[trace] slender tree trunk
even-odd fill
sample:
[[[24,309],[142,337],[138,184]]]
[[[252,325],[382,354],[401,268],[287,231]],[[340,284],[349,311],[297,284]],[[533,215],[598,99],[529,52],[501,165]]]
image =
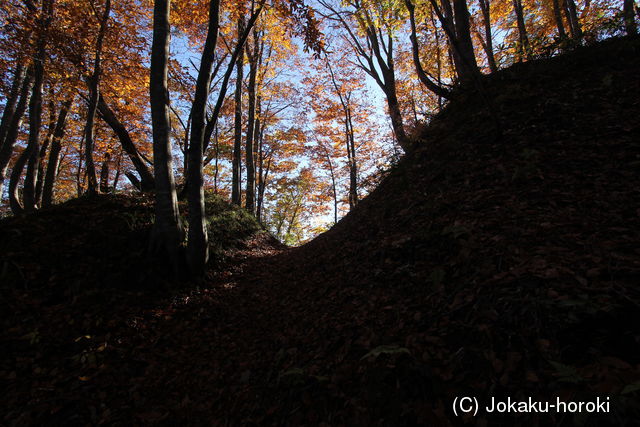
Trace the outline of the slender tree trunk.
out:
[[[234,96],[235,105],[234,128],[234,144],[232,164],[232,203],[236,205],[240,206],[241,202],[241,173],[242,127],[242,89],[244,61],[244,54],[240,54],[237,59],[236,64],[236,84]],[[242,17],[238,21],[238,36],[244,31],[244,21]]]
[[[398,143],[403,149],[406,152],[409,148],[410,144],[409,139],[405,131],[401,112],[395,88],[395,81],[393,84],[393,89],[389,89],[386,95],[388,108],[391,120],[391,124]]]
[[[259,180],[258,193],[258,220],[262,222],[262,214],[264,207],[264,202],[266,186],[267,186],[271,163],[271,153],[266,156],[267,162],[266,167],[263,166],[264,161],[264,157],[261,156],[262,159],[260,163],[262,169],[264,169],[264,172],[260,174]],[[263,144],[263,136],[260,137],[260,143]]]
[[[450,96],[449,91],[443,88],[440,84],[433,81],[424,69],[421,62],[419,53],[420,51],[417,38],[417,33],[415,17],[415,5],[409,0],[405,0],[405,4],[409,12],[411,30],[410,41],[411,39],[413,62],[420,82],[428,89],[439,97],[447,98]]]
[[[348,157],[349,161],[349,166],[350,186],[349,197],[350,209],[356,206],[359,200],[358,196],[357,161],[355,147],[355,139],[352,120],[351,111],[350,107],[348,107],[346,112],[347,114],[346,118],[348,123],[347,144],[347,149],[349,153]]]
[[[258,134],[257,140],[258,148],[258,172],[257,195],[257,202],[256,217],[261,224],[262,218],[263,179],[264,165],[264,150],[262,136],[262,129]]]
[[[110,162],[110,154],[106,152],[102,165],[100,175],[100,182],[99,184],[101,193],[109,193],[109,184]]]
[[[561,40],[566,38],[566,33],[563,22],[562,13],[560,5],[560,0],[553,0],[553,11],[557,29],[558,31],[558,36]]]
[[[215,161],[214,166],[215,170],[214,175],[214,193],[218,195],[218,187],[219,165],[219,136],[218,125],[216,124],[214,131],[214,141]]]
[[[23,190],[24,208],[20,202],[18,191],[18,183],[27,160],[32,171],[36,171],[38,167],[39,140],[42,108],[42,91],[44,76],[44,65],[46,58],[46,52],[47,32],[52,13],[52,1],[50,0],[42,4],[42,15],[39,21],[41,32],[38,38],[37,51],[34,60],[34,83],[29,104],[29,136],[27,146],[15,164],[11,175],[9,194],[11,208],[14,214],[20,213],[24,210],[31,211],[36,210],[34,173],[26,175]]]
[[[491,28],[490,0],[480,0],[480,7],[483,17],[483,21],[485,36],[485,42],[483,47],[487,56],[488,62],[489,67],[492,73],[498,71],[497,65],[495,61],[495,57],[493,47],[493,40]]]
[[[528,35],[525,23],[524,16],[524,11],[521,0],[513,0],[513,4],[517,23],[519,38],[518,49],[518,53],[519,59],[521,62],[524,58],[531,59],[531,51],[529,43]]]
[[[330,156],[327,149],[323,145],[322,147],[329,167],[332,186],[333,201],[334,207],[334,224],[337,224],[338,220],[338,203],[337,192],[336,179],[333,164]]]
[[[16,108],[20,97],[21,89],[24,80],[26,76],[26,69],[22,64],[18,64],[14,73],[14,76],[11,88],[6,100],[0,124],[0,151],[4,145],[7,134],[11,123],[16,112]]]
[[[205,220],[203,163],[203,156],[205,133],[206,105],[209,92],[214,54],[219,28],[219,0],[211,0],[209,10],[209,20],[207,36],[202,54],[191,113],[192,117],[191,134],[189,149],[188,183],[187,196],[189,211],[188,215],[189,223],[187,254],[187,259],[191,273],[195,277],[203,277],[209,255],[208,238]]]
[[[114,188],[113,189],[114,194],[117,190],[121,173],[121,164],[123,155],[122,151],[120,151],[117,159],[115,169],[116,171],[112,186]]]
[[[88,105],[85,132],[86,147],[85,148],[86,164],[88,179],[88,192],[91,194],[98,192],[98,185],[94,160],[93,158],[94,144],[94,125],[100,94],[101,56],[102,48],[111,6],[111,0],[106,0],[104,12],[100,22],[100,26],[97,38],[93,73],[89,80],[89,85],[90,97]]]
[[[442,84],[442,51],[440,42],[441,38],[441,34],[436,25],[433,9],[432,7],[431,19],[434,30],[434,36],[436,48],[436,81],[439,86],[443,85]],[[443,97],[438,94],[438,111],[441,111],[443,106]]]
[[[74,98],[71,98],[64,102],[60,110],[51,139],[51,150],[50,150],[46,173],[43,177],[42,198],[42,206],[47,207],[52,204],[54,184],[56,179],[60,161],[61,143],[65,131],[67,115]]]
[[[479,70],[477,64],[474,51],[470,28],[470,15],[468,9],[466,0],[454,0],[455,24],[457,38],[458,48],[468,74],[474,78],[479,74]]]
[[[39,152],[38,169],[35,178],[35,192],[36,206],[40,207],[42,204],[42,195],[44,180],[46,157],[47,151],[51,144],[57,119],[55,108],[55,104],[52,98],[49,103],[49,113],[50,117],[47,134],[40,148]],[[52,92],[50,96],[54,96]]]
[[[467,5],[466,0],[453,0],[453,8],[448,0],[441,0],[442,10],[438,5],[436,0],[430,0],[432,6],[441,23],[449,41],[450,51],[459,80],[463,83],[474,83],[480,73],[476,61],[470,30],[470,17]]]
[[[212,68],[219,27],[219,12],[220,4],[219,0],[211,0],[209,10],[209,26],[200,64],[191,114],[192,118],[191,135],[188,154],[189,158],[189,163],[187,179],[187,197],[189,209],[189,230],[187,252],[187,258],[191,273],[195,277],[203,277],[209,255],[209,248],[205,217],[204,195],[203,156],[205,148],[205,141],[209,141],[211,133],[215,127],[222,104],[226,94],[227,86],[235,62],[242,51],[248,35],[259,16],[264,3],[260,2],[249,19],[245,29],[239,39],[222,82],[217,101],[210,120],[205,127],[206,109],[212,75]]]
[[[103,120],[108,124],[118,137],[123,149],[127,154],[133,165],[140,176],[141,180],[141,185],[142,191],[150,191],[154,189],[154,176],[150,169],[144,161],[140,153],[137,149],[129,133],[125,127],[120,121],[101,95],[98,104],[98,110]]]
[[[20,202],[18,186],[22,172],[28,161],[30,163],[29,167],[32,171],[37,169],[38,156],[42,106],[42,90],[44,74],[44,63],[45,56],[44,41],[39,44],[39,54],[35,61],[34,72],[34,83],[29,104],[29,134],[27,146],[18,158],[12,170],[9,190],[10,204],[13,214],[21,213],[23,210],[32,211],[36,208],[35,199],[35,183],[33,173],[26,175],[23,187],[23,195],[24,207]]]
[[[581,26],[579,22],[576,5],[574,0],[564,0],[564,7],[568,22],[569,22],[572,36],[576,41],[581,41],[583,37]]]
[[[83,193],[83,175],[86,176],[86,173],[83,174],[84,169],[83,168],[83,163],[82,161],[84,157],[84,133],[79,143],[78,156],[77,166],[76,173],[76,182],[77,192],[76,196],[81,197]]]
[[[623,12],[625,25],[625,30],[628,36],[635,36],[638,34],[637,27],[635,20],[635,12],[634,8],[635,8],[634,0],[624,0],[623,8]]]
[[[152,251],[158,254],[164,253],[168,256],[173,268],[173,274],[177,276],[181,273],[180,246],[183,240],[183,231],[179,215],[173,170],[170,136],[169,100],[167,82],[167,70],[170,34],[170,0],[155,0],[154,5],[153,34],[150,74],[150,101],[152,117],[155,189],[156,189],[155,220],[152,238]]]
[[[19,130],[22,123],[22,119],[29,103],[31,89],[31,85],[33,81],[33,67],[29,67],[25,77],[22,82],[20,90],[19,99],[14,112],[8,125],[4,141],[0,148],[0,200],[2,196],[4,188],[4,182],[7,176],[8,167],[18,135]]]
[[[258,69],[258,40],[254,31],[254,44],[253,52],[248,52],[252,49],[247,45],[247,54],[249,61],[250,68],[249,72],[248,93],[248,115],[246,135],[246,143],[245,150],[247,174],[245,200],[245,206],[248,211],[255,215],[255,169],[254,148],[256,105],[256,81]]]

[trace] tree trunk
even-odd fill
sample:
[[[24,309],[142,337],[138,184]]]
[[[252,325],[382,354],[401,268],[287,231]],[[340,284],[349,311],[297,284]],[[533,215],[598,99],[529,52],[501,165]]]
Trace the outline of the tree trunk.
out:
[[[52,98],[49,103],[49,111],[50,117],[47,134],[40,148],[39,153],[38,168],[35,181],[35,192],[36,206],[40,207],[42,204],[42,195],[44,180],[46,158],[46,154],[52,141],[53,135],[55,130],[56,120],[55,104]]]
[[[110,158],[110,154],[106,152],[104,160],[102,164],[100,175],[100,182],[99,184],[101,193],[109,193],[109,188]]]
[[[471,78],[475,78],[479,73],[472,40],[470,28],[470,15],[468,9],[466,0],[454,0],[455,26],[459,53],[466,69],[465,74],[468,74]]]
[[[415,17],[415,5],[409,0],[405,0],[405,4],[409,12],[411,32],[410,38],[412,47],[412,53],[414,65],[419,79],[424,86],[439,97],[449,98],[450,95],[448,90],[444,89],[439,83],[433,82],[422,66],[419,53],[420,51],[417,38],[417,33]]]
[[[405,131],[401,112],[395,88],[395,81],[390,85],[391,87],[386,92],[387,104],[391,120],[391,124],[398,143],[406,153],[410,148],[410,143]]]
[[[483,47],[487,56],[488,62],[489,67],[492,73],[498,71],[497,65],[495,61],[495,56],[493,48],[493,44],[491,27],[490,0],[480,0],[480,7],[482,12],[483,18],[483,22],[485,34],[485,42]]]
[[[518,52],[519,60],[522,61],[526,57],[527,59],[531,59],[531,51],[529,43],[528,34],[526,28],[524,17],[524,11],[521,0],[513,0],[513,4],[516,16],[519,38]]]
[[[39,138],[40,133],[42,106],[42,91],[44,76],[44,65],[46,58],[46,50],[47,32],[52,12],[52,1],[43,4],[42,17],[38,20],[41,31],[38,40],[36,56],[34,58],[34,83],[29,104],[29,134],[27,146],[15,164],[11,175],[9,194],[11,208],[14,214],[24,211],[31,211],[36,210],[34,172],[26,175],[23,189],[24,208],[20,202],[18,191],[18,183],[25,165],[28,160],[30,169],[35,172],[38,168]]]
[[[232,203],[239,206],[241,205],[241,167],[242,133],[242,88],[243,78],[244,54],[240,54],[237,59],[236,64],[236,84],[234,96],[235,105],[234,128],[234,144],[232,164]],[[238,21],[238,38],[244,30],[244,21],[242,17]]]
[[[154,179],[153,174],[143,159],[140,153],[137,149],[129,133],[123,124],[122,124],[101,95],[99,99],[98,106],[99,111],[102,118],[111,128],[117,136],[124,150],[127,154],[133,165],[141,178],[141,187],[142,191],[150,191],[154,189]]]
[[[328,151],[323,145],[322,147],[329,167],[332,186],[333,201],[334,207],[334,226],[338,221],[338,203],[337,192],[336,179],[332,161]]]
[[[637,30],[637,26],[635,20],[634,0],[624,0],[623,11],[625,26],[625,30],[628,36],[635,36],[638,34]]]
[[[121,173],[121,165],[123,154],[121,150],[118,155],[115,167],[116,172],[115,175],[112,186],[114,194],[117,190],[117,189]]]
[[[480,74],[475,56],[471,37],[469,15],[466,0],[453,0],[453,8],[448,0],[441,0],[442,10],[438,5],[436,0],[430,0],[431,4],[439,19],[449,41],[450,51],[458,77],[461,83],[469,84],[474,82]]]
[[[11,123],[16,112],[16,108],[20,97],[21,89],[24,80],[26,76],[26,69],[22,64],[18,64],[14,73],[14,76],[11,88],[9,93],[6,97],[6,100],[0,124],[0,150],[2,149]]]
[[[25,77],[22,82],[20,90],[19,99],[15,111],[7,128],[7,132],[5,136],[4,142],[0,147],[0,200],[4,190],[4,182],[6,178],[9,164],[24,114],[29,103],[31,87],[33,80],[33,68],[29,67]]]
[[[558,31],[558,36],[561,40],[566,38],[566,32],[564,26],[563,21],[560,4],[560,0],[553,0],[553,11],[557,29]]]
[[[583,37],[581,26],[578,17],[577,12],[577,8],[574,0],[564,0],[565,12],[568,22],[569,22],[572,35],[572,38],[577,41],[581,41]]]
[[[189,156],[187,197],[189,209],[188,216],[189,224],[187,254],[187,259],[191,274],[195,277],[203,277],[209,254],[207,229],[205,220],[203,162],[203,156],[205,133],[206,105],[210,86],[212,69],[219,28],[219,10],[220,4],[219,0],[211,0],[209,8],[209,19],[207,36],[203,50],[196,85],[194,99],[191,111],[192,120],[190,141],[188,150]]]
[[[442,51],[440,42],[441,38],[441,34],[436,25],[434,14],[432,8],[431,18],[432,24],[434,28],[434,36],[436,48],[436,66],[437,68],[436,81],[438,85],[442,85]],[[441,111],[443,106],[443,97],[438,94],[438,111]]]
[[[81,197],[83,193],[83,175],[86,176],[87,173],[83,174],[82,159],[84,158],[84,133],[79,143],[78,156],[77,166],[76,173],[76,182],[77,192],[76,196]]]
[[[248,115],[246,136],[245,157],[247,174],[245,200],[245,208],[255,216],[255,170],[254,147],[256,107],[256,82],[258,66],[259,41],[254,31],[254,44],[252,54],[250,48],[247,44],[247,54],[250,68],[249,72],[248,93]]]
[[[347,136],[347,145],[349,165],[349,175],[350,179],[349,192],[349,200],[350,208],[354,208],[358,202],[357,161],[355,147],[355,139],[350,106],[347,104],[346,115],[346,121],[348,129]]]
[[[169,106],[167,79],[167,70],[170,34],[170,0],[154,0],[153,36],[150,73],[150,102],[152,117],[155,189],[156,189],[155,220],[151,241],[152,251],[158,254],[164,253],[169,259],[175,276],[179,275],[181,271],[180,246],[183,240],[183,231],[179,215],[173,170],[173,164],[171,152]]]
[[[219,168],[219,164],[220,146],[219,142],[218,126],[216,125],[214,132],[214,147],[215,161],[214,166],[215,170],[214,175],[214,193],[218,195],[218,184]]]
[[[256,141],[258,145],[258,156],[257,160],[258,166],[257,198],[256,217],[261,224],[262,218],[263,180],[264,164],[264,149],[262,137],[261,138],[262,132],[260,128]]]
[[[46,173],[43,179],[44,180],[42,194],[42,206],[47,207],[52,205],[54,184],[56,179],[60,161],[61,143],[65,131],[67,115],[73,101],[73,97],[64,102],[58,115],[58,117],[53,134]]]
[[[95,166],[93,157],[94,145],[94,125],[100,93],[99,85],[101,70],[101,53],[111,6],[111,0],[106,0],[104,13],[100,22],[100,26],[97,38],[93,73],[89,80],[89,85],[90,97],[88,105],[85,132],[85,146],[86,166],[88,178],[88,191],[91,195],[98,191],[98,185]]]

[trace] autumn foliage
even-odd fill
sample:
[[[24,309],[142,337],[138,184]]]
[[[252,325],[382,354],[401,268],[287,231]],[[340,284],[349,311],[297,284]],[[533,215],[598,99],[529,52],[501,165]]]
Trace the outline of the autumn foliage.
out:
[[[481,76],[522,61],[550,56],[612,36],[637,33],[637,12],[632,1],[521,0],[335,1],[324,0],[311,4],[295,1],[251,2],[220,2],[213,17],[209,2],[173,2],[170,6],[170,50],[167,60],[168,134],[178,196],[186,196],[190,146],[194,129],[202,129],[202,186],[242,204],[283,241],[298,244],[335,223],[362,199],[403,151],[414,149],[413,129],[427,122],[454,96],[457,83],[476,87],[482,97]],[[0,176],[4,211],[30,211],[91,192],[151,191],[155,187],[149,83],[149,62],[153,30],[153,2],[93,0],[7,0],[0,7],[0,93],[4,102],[0,138]],[[210,62],[203,104],[194,110],[202,58]],[[201,55],[208,39],[213,42],[205,56]],[[203,107],[203,119],[193,113]]]

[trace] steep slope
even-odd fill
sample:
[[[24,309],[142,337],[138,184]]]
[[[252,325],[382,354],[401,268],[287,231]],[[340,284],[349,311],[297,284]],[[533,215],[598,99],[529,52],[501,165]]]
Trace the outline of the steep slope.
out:
[[[518,65],[483,80],[484,96],[465,91],[425,129],[418,150],[405,157],[374,192],[328,232],[301,248],[282,250],[257,245],[235,253],[230,267],[211,272],[210,286],[134,309],[99,326],[93,313],[84,313],[82,326],[65,321],[46,330],[69,327],[63,338],[80,337],[65,344],[42,332],[37,320],[29,320],[41,333],[21,338],[27,328],[20,324],[1,337],[13,347],[2,363],[4,421],[69,423],[228,425],[456,425],[465,421],[473,425],[633,425],[640,416],[640,245],[640,42],[615,40],[559,57]],[[455,397],[473,396],[487,406],[492,398],[582,401],[610,398],[610,413],[487,414],[481,410],[476,418],[456,418],[451,408]]]

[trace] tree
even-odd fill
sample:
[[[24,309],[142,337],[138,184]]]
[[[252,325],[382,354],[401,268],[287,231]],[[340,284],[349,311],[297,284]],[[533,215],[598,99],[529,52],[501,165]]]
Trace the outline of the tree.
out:
[[[472,83],[476,80],[479,73],[470,31],[470,17],[466,0],[453,0],[453,7],[450,0],[440,0],[440,7],[436,0],[429,0],[449,41],[452,55],[455,68],[459,78],[462,83]]]
[[[394,133],[399,145],[406,151],[410,150],[411,143],[406,133],[397,95],[394,56],[394,31],[393,18],[397,12],[396,10],[384,8],[380,3],[364,4],[357,0],[347,2],[345,8],[339,9],[324,0],[320,0],[320,4],[330,12],[329,18],[337,22],[345,34],[345,39],[356,56],[358,66],[374,79],[385,95],[388,109]]]
[[[38,14],[37,23],[38,29],[36,49],[33,57],[34,77],[34,82],[29,103],[29,137],[27,147],[19,157],[12,171],[9,190],[10,206],[14,214],[20,213],[24,210],[32,211],[36,208],[35,189],[36,172],[38,168],[39,139],[42,109],[42,91],[44,79],[44,70],[46,58],[46,51],[47,35],[53,12],[53,0],[44,1]],[[18,182],[26,163],[28,162],[28,169],[23,188],[24,207],[20,200],[18,189]],[[34,5],[28,2],[28,7],[34,14],[38,12]]]
[[[107,28],[107,23],[111,10],[111,0],[106,0],[104,10],[101,18],[99,22],[99,28],[96,43],[93,72],[88,81],[90,96],[87,109],[87,115],[85,131],[85,150],[88,181],[88,190],[90,194],[95,194],[98,190],[98,185],[95,166],[93,157],[94,149],[94,123],[99,101],[100,93],[101,58],[104,39]],[[96,17],[98,17],[98,11],[92,0],[90,4]]]
[[[635,20],[635,4],[634,0],[624,0],[623,7],[624,22],[626,31],[629,36],[637,36],[637,26]]]
[[[52,204],[53,196],[54,184],[58,173],[60,161],[60,155],[62,147],[62,140],[64,136],[68,113],[74,98],[71,95],[63,104],[58,116],[51,138],[51,149],[49,155],[48,164],[46,170],[46,174],[44,177],[42,195],[42,206],[47,207]]]
[[[21,79],[19,95],[17,104],[13,113],[7,112],[7,128],[6,133],[0,144],[0,195],[2,195],[4,183],[9,163],[22,121],[23,116],[27,108],[29,101],[31,86],[33,79],[33,68],[30,66],[25,74],[24,78]],[[2,116],[4,121],[5,114]],[[4,107],[6,112],[7,106]]]
[[[154,0],[153,37],[149,83],[152,120],[155,187],[156,191],[155,212],[155,220],[152,239],[153,251],[167,254],[172,264],[174,273],[178,274],[181,269],[180,253],[179,249],[183,239],[183,230],[179,215],[173,170],[173,163],[169,136],[170,132],[167,80],[167,65],[169,49],[170,27],[170,0]]]
[[[233,164],[232,193],[232,203],[240,206],[241,202],[241,173],[242,127],[242,89],[244,62],[244,55],[239,55],[235,65],[237,70],[234,100],[235,108],[234,135]],[[244,31],[244,17],[238,17],[238,35]]]

